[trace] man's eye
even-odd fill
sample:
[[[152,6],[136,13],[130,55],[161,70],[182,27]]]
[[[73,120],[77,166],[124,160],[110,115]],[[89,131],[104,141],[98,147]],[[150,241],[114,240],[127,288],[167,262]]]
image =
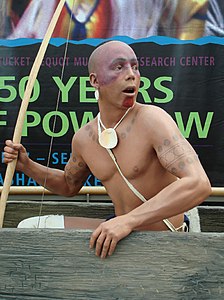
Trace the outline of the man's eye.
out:
[[[120,65],[118,65],[114,68],[117,70],[121,70],[122,68],[122,66]]]
[[[133,65],[132,68],[133,70],[137,71],[138,70],[138,66],[137,65]]]

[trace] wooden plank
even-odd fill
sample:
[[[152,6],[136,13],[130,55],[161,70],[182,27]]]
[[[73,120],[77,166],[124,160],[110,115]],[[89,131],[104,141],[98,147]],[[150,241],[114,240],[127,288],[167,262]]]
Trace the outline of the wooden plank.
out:
[[[104,219],[114,213],[114,209],[112,203],[90,203],[73,201],[67,202],[61,201],[44,201],[42,204],[42,210],[41,215],[54,214],[62,214],[66,216],[76,216],[83,217],[100,218]],[[4,228],[15,228],[20,221],[26,218],[39,215],[41,203],[38,201],[18,201],[16,202],[9,202],[7,206],[6,211],[4,222]],[[201,230],[204,232],[224,232],[224,207],[218,206],[198,206],[201,226]]]
[[[128,237],[120,242],[113,256],[104,260],[100,259],[94,255],[93,251],[88,248],[89,238],[92,231],[36,229],[1,229],[0,234],[0,299],[30,300],[35,299],[80,299],[157,299],[161,300],[166,299],[224,299],[224,234],[201,233],[197,234],[186,234],[162,232],[149,232],[133,233]]]
[[[95,218],[100,218],[104,219],[113,214],[114,214],[114,206],[110,203],[91,203],[69,202],[62,203],[58,202],[42,202],[42,208],[41,215],[56,214],[68,216],[86,217]],[[4,222],[4,228],[13,228],[17,227],[17,226],[20,221],[33,216],[38,216],[40,212],[40,208],[41,202],[25,202],[21,203],[11,203],[7,205]]]
[[[201,230],[205,232],[224,232],[224,207],[218,206],[204,206],[198,208],[199,210],[200,222],[201,226]]]

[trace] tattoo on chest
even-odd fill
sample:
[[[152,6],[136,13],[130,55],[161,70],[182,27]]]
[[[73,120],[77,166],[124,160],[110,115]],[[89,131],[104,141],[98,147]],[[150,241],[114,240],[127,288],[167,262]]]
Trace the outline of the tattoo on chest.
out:
[[[124,131],[117,135],[122,139],[125,139],[127,137],[128,133],[130,133],[134,124],[135,123],[138,112],[136,111],[133,117],[130,122],[130,124],[128,124],[124,130]]]

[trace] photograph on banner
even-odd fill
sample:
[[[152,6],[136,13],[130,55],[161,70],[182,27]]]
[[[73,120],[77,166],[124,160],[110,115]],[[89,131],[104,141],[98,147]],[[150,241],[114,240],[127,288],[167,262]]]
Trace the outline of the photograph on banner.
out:
[[[194,39],[209,35],[224,36],[224,20],[223,16],[224,8],[223,0],[137,0],[66,0],[62,13],[54,32],[53,37],[58,37],[67,38],[69,26],[69,39],[74,40],[80,40],[88,38],[108,38],[119,35],[125,35],[136,39],[143,38],[150,36],[167,36],[185,40]],[[60,0],[43,1],[45,0],[25,0],[21,1],[13,0],[2,0],[0,6],[1,19],[0,34],[0,38],[12,39],[21,38],[35,38],[42,39],[59,1]]]

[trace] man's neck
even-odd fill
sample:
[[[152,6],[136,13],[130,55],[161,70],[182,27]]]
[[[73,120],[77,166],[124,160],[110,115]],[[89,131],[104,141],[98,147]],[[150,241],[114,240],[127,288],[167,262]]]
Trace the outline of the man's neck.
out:
[[[114,128],[116,125],[121,119],[127,111],[127,110],[131,110],[130,111],[134,108],[134,104],[131,108],[132,109],[124,108],[123,109],[114,107],[110,108],[106,108],[99,105],[100,115],[101,120],[105,127],[108,128]]]

